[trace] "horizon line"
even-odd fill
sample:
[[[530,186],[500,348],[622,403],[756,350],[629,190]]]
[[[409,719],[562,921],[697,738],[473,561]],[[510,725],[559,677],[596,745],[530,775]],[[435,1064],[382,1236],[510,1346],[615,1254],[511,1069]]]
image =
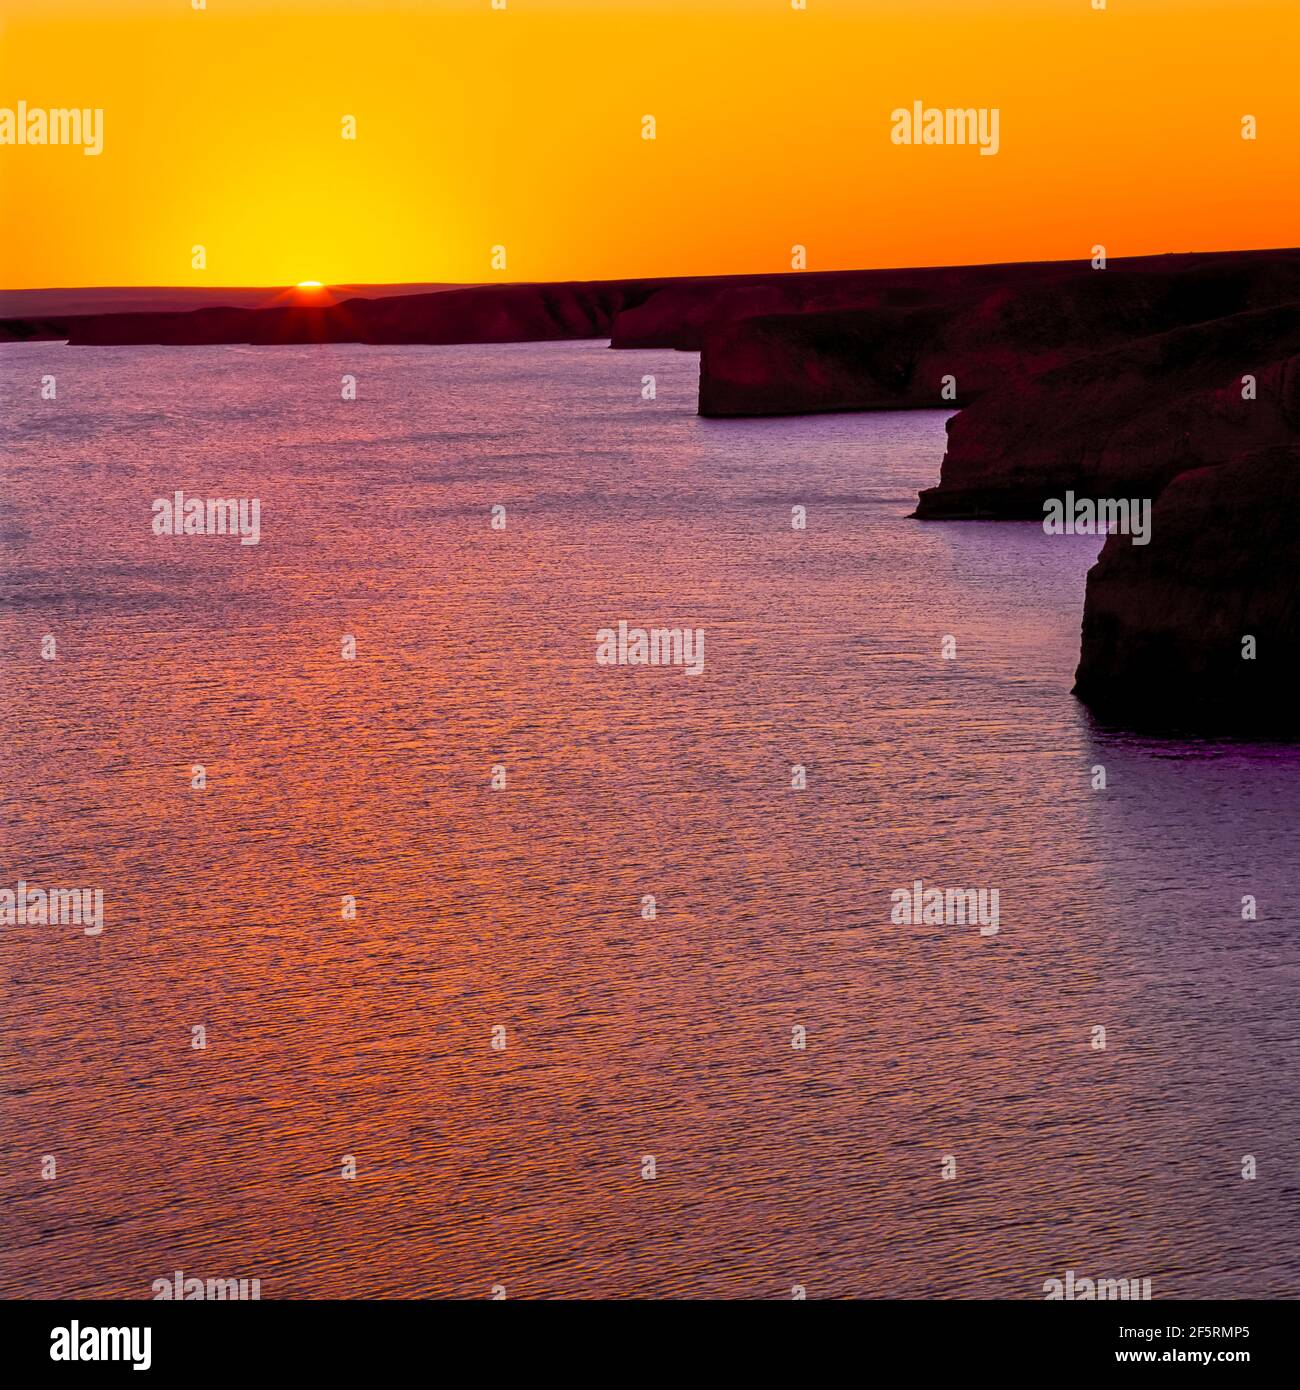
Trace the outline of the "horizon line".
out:
[[[691,280],[870,273],[878,271],[935,270],[1041,264],[1067,264],[1076,259],[1085,264],[1090,259],[1086,254],[1076,257],[1046,257],[1027,259],[865,265],[816,269],[764,271],[716,271],[685,274],[639,274],[541,279],[456,281],[430,280],[346,280],[318,282],[321,289],[356,288],[395,288],[409,286],[439,286],[448,289],[546,285],[611,283],[650,280]],[[297,290],[301,282],[272,281],[202,285],[156,282],[145,284],[84,284],[0,287],[0,294],[13,294],[80,291],[149,290]],[[1257,247],[1217,247],[1108,255],[1107,263],[1181,256],[1280,254],[1300,251],[1300,245]]]

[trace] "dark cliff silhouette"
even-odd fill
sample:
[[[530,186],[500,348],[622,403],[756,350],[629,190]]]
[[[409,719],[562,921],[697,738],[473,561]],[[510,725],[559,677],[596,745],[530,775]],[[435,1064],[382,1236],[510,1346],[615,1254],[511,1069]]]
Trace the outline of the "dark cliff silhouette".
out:
[[[1150,544],[1137,548],[1123,535],[1108,536],[1097,564],[1089,572],[1075,690],[1100,716],[1142,729],[1207,734],[1295,735],[1299,722],[1297,694],[1300,677],[1300,447],[1290,446],[1246,453],[1224,464],[1182,472],[1162,491],[1152,511]]]
[[[1043,502],[1067,489],[1093,497],[1154,497],[1179,473],[1270,444],[1300,441],[1300,285],[1295,303],[1240,313],[1140,338],[994,388],[948,422],[948,443],[938,486],[921,493],[916,515],[922,518],[1043,518]]]

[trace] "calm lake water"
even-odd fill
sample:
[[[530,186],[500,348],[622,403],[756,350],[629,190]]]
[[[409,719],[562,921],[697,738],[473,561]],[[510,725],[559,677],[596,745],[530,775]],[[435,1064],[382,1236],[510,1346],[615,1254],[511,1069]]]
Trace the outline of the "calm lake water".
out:
[[[105,927],[0,926],[0,1295],[148,1297],[162,1276],[256,1277],[271,1297],[674,1295],[1040,1298],[1050,1277],[1150,1277],[1154,1297],[1300,1296],[1300,911],[1300,755],[1276,746],[1171,744],[1104,733],[1070,695],[1091,538],[1047,537],[1033,524],[920,524],[907,519],[918,489],[937,481],[945,416],[932,413],[716,423],[695,416],[696,356],[560,344],[461,348],[79,349],[42,343],[0,348],[1,884],[102,887]],[[705,629],[705,671],[597,666],[596,630],[622,621]],[[175,492],[261,500],[261,540],[153,535],[150,503]],[[1000,928],[891,924],[891,891],[916,881],[1000,890]]]

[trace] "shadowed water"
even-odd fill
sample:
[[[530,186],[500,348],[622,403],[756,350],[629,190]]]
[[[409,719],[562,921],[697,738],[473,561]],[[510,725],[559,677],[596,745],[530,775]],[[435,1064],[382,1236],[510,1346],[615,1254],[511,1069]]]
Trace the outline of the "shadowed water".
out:
[[[1047,537],[1035,526],[910,522],[916,489],[936,482],[945,416],[935,413],[716,423],[695,416],[696,357],[559,344],[469,348],[79,349],[36,343],[0,355],[1,882],[102,887],[106,927],[1,926],[0,1295],[148,1297],[161,1276],[259,1277],[263,1297],[648,1295],[1038,1297],[1053,1276],[1151,1277],[1154,1297],[1299,1295],[1300,953],[1296,950],[1300,758],[1279,746],[1170,744],[1103,733],[1069,694],[1093,538]],[[153,535],[150,503],[176,491],[261,499],[261,541]],[[596,630],[619,623],[704,628],[705,672],[596,665]],[[891,892],[915,881],[1000,890],[1000,928],[890,924]]]

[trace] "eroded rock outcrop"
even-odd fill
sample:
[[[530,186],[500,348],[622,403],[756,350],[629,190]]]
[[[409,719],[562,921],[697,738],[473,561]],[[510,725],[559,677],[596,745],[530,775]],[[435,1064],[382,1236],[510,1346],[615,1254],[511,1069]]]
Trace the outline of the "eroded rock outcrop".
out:
[[[757,317],[706,332],[701,351],[699,414],[712,417],[788,415],[848,410],[943,408],[944,368],[951,368],[958,356],[941,348],[955,311],[949,304],[912,309],[889,308]],[[953,377],[947,403],[952,408],[972,400],[977,375],[963,359],[960,377]]]
[[[1049,265],[1036,277],[1022,276],[1018,267],[1002,267],[1000,277],[968,277],[912,290],[912,302],[884,299],[866,306],[824,313],[806,305],[802,312],[741,318],[719,314],[703,331],[699,409],[706,416],[776,415],[843,410],[959,407],[1089,354],[1196,323],[1300,299],[1300,257],[1283,254],[1274,259],[1238,258],[1191,262],[1176,257],[1154,270],[1146,260],[1135,270],[1118,263],[1104,273]],[[649,313],[657,300],[653,297],[635,313]]]
[[[1300,303],[1215,319],[1096,353],[992,392],[948,422],[948,443],[938,486],[921,492],[916,515],[923,519],[1042,518],[1044,501],[1069,491],[1092,497],[1154,498],[1178,473],[1237,457],[1250,449],[1300,442]]]
[[[1110,536],[1088,578],[1075,692],[1103,719],[1164,732],[1298,734],[1300,722],[1300,447],[1289,446],[1245,454],[1225,463],[1182,473],[1168,485],[1154,505],[1150,544],[1135,547],[1127,536]]]

